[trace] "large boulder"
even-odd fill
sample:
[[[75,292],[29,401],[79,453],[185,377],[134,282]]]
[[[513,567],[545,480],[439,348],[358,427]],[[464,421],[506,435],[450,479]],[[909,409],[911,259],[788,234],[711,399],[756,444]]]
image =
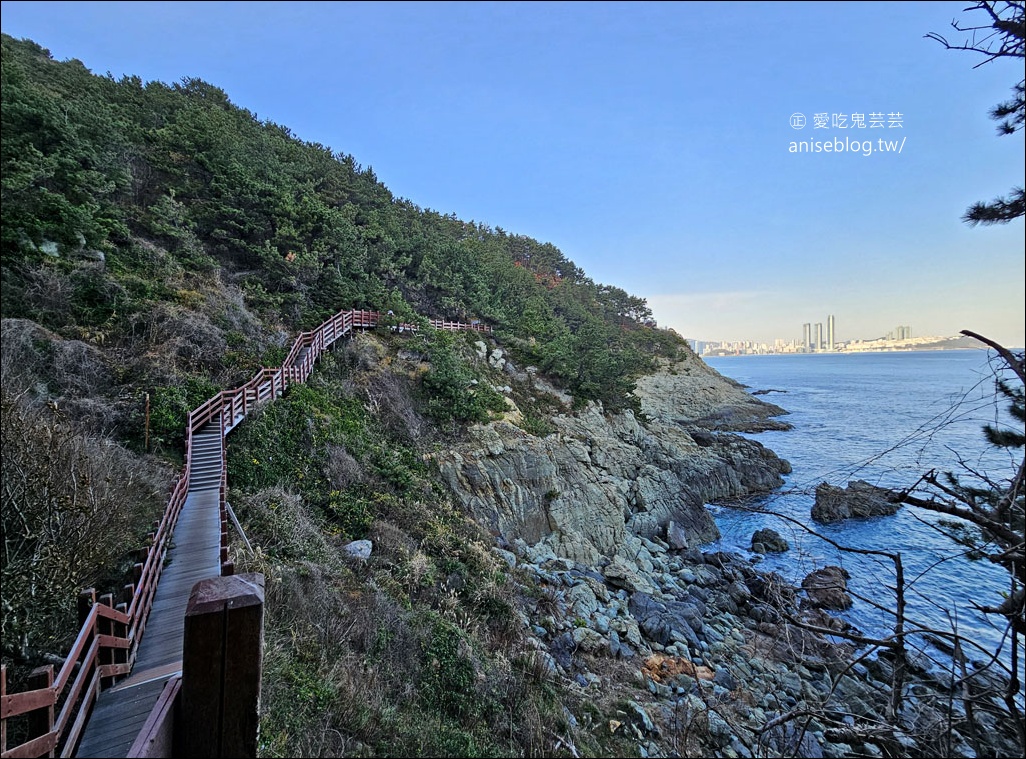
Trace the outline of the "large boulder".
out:
[[[811,512],[812,519],[822,523],[837,522],[847,518],[894,515],[900,506],[898,493],[889,489],[873,485],[862,480],[850,481],[847,488],[836,487],[824,482],[817,486],[814,505]]]
[[[789,544],[778,532],[770,528],[764,528],[756,531],[752,536],[752,551],[758,553],[781,553],[789,550]]]
[[[847,581],[850,577],[849,573],[841,567],[831,565],[818,569],[806,576],[802,582],[802,586],[807,595],[807,605],[814,608],[834,610],[846,610],[852,606],[852,598],[847,592]]]
[[[365,561],[370,558],[373,548],[373,544],[371,540],[359,540],[353,541],[345,545],[342,549],[345,554],[350,557],[358,560]]]
[[[696,605],[681,601],[668,600],[662,601],[645,592],[636,592],[631,595],[629,602],[629,610],[647,639],[664,646],[677,642],[687,643],[691,651],[701,651],[701,637],[704,627],[701,614]]]

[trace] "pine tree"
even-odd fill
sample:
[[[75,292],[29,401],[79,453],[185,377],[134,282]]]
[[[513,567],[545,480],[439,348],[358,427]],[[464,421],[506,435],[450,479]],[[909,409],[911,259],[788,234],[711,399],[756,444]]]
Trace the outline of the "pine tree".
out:
[[[961,25],[957,20],[951,23],[956,31],[968,35],[963,44],[953,44],[940,34],[930,33],[926,37],[938,41],[948,49],[970,51],[986,56],[975,68],[1002,58],[1023,59],[1026,53],[1026,5],[1022,0],[1014,0],[1004,2],[980,1],[965,12],[983,11],[987,18],[981,24]],[[977,202],[968,209],[962,218],[968,225],[1006,223],[1026,215],[1026,198],[1023,187],[1014,187],[1008,196],[996,198],[990,202]],[[999,122],[998,135],[1012,135],[1022,130],[1026,119],[1026,80],[1022,79],[1013,86],[1012,98],[995,106],[990,113],[991,117]]]

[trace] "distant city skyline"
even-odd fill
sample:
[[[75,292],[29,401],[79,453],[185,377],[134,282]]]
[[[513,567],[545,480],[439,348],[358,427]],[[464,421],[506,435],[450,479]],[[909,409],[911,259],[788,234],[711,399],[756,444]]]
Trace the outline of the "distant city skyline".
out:
[[[1026,344],[1024,223],[969,229],[960,219],[968,207],[1026,183],[1023,133],[1000,138],[989,113],[1022,77],[1022,60],[1000,60],[975,68],[981,57],[949,50],[923,36],[937,31],[960,43],[951,20],[969,26],[986,22],[959,2],[693,4],[689,3],[611,3],[16,2],[0,2],[3,32],[40,43],[59,60],[78,59],[93,72],[169,82],[195,76],[225,90],[232,102],[291,130],[297,137],[351,155],[399,196],[420,206],[554,244],[592,278],[647,299],[658,322],[690,338],[772,340],[837,313],[836,341],[884,334],[901,322],[938,336],[970,329],[1009,345]],[[821,152],[791,152],[794,142],[820,143]]]
[[[748,343],[772,345],[783,343],[793,343],[807,349],[832,350],[837,345],[854,341],[863,341],[889,339],[899,340],[913,338],[912,326],[907,323],[895,325],[882,334],[853,336],[842,339],[837,338],[836,327],[838,318],[833,314],[827,314],[825,321],[805,322],[798,326],[796,336],[784,335],[776,335],[771,340],[748,338],[725,340],[711,340],[689,335],[682,335],[687,338],[705,343]],[[929,336],[943,338],[956,336],[957,332],[944,334],[937,333],[923,336]]]
[[[881,350],[920,349],[925,346],[944,343],[946,347],[952,347],[951,341],[965,342],[969,339],[956,334],[915,334],[910,324],[898,324],[884,335],[856,337],[844,340],[835,339],[836,317],[830,313],[824,322],[806,322],[801,325],[801,338],[777,337],[770,341],[751,340],[747,339],[722,341],[687,338],[690,345],[699,355],[742,353],[819,353]],[[980,343],[976,347],[985,347]]]
[[[789,352],[817,353],[836,350],[842,346],[858,343],[864,343],[880,341],[911,341],[912,337],[933,338],[949,338],[958,336],[956,332],[914,334],[910,324],[898,324],[881,334],[855,336],[838,339],[836,335],[837,317],[833,314],[828,314],[825,322],[805,322],[800,325],[799,336],[777,335],[771,339],[757,339],[745,337],[723,341],[715,339],[705,339],[691,335],[684,335],[695,349],[696,345],[727,346],[744,346],[783,349],[787,348]]]

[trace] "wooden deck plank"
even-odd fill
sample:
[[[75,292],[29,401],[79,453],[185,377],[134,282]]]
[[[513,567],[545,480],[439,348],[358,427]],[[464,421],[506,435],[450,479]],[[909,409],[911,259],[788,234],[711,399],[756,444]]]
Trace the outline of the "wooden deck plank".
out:
[[[100,708],[94,710],[94,718],[104,719],[116,716],[119,722],[128,720],[131,716],[150,712],[153,704],[152,699],[153,695],[146,686],[138,686],[122,692],[126,696],[115,703],[106,703]]]
[[[126,757],[129,750],[134,742],[135,737],[130,735],[118,734],[100,743],[91,744],[81,751],[77,756],[82,757],[89,757],[97,759],[120,757]],[[142,728],[144,722],[131,727],[135,729],[135,736]]]
[[[166,633],[163,627],[160,633],[146,640],[147,649],[144,656],[137,657],[136,666],[147,665],[158,657],[162,658],[172,650],[177,649],[179,659],[181,655],[181,642],[175,639],[184,633],[184,626],[169,621]]]
[[[82,757],[104,757],[125,756],[135,737],[139,732],[170,675],[163,678],[120,691],[113,690],[105,691],[90,718],[90,725],[103,725],[103,730],[86,730],[76,755]]]
[[[172,564],[165,568],[160,584],[155,595],[155,603],[163,599],[158,597],[161,593],[162,588],[167,587],[163,597],[170,597],[177,594],[183,585],[191,580],[193,584],[200,579],[219,574],[219,564],[215,561],[211,561],[211,556],[216,557],[220,547],[219,540],[216,544],[209,546],[204,555],[199,553],[192,554],[194,561],[184,561],[177,566]]]
[[[111,691],[117,691],[126,689],[158,680],[163,680],[181,675],[181,661],[160,667],[143,667],[137,663],[131,676],[118,683]]]
[[[184,625],[179,625],[169,620],[166,628],[162,627],[159,634],[147,638],[145,644],[147,648],[144,656],[137,656],[136,667],[146,664],[155,657],[164,655],[175,642],[174,638],[184,633]],[[179,642],[178,648],[180,657],[181,646]]]

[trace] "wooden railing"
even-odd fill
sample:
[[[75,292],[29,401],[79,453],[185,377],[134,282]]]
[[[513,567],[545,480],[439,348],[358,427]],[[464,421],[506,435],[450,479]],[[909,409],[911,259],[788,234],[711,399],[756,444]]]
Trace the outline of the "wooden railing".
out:
[[[144,632],[174,528],[186,500],[192,464],[193,435],[210,422],[219,424],[222,437],[258,406],[281,396],[290,384],[306,382],[319,355],[339,339],[357,329],[374,328],[382,321],[382,312],[362,310],[339,311],[314,330],[299,334],[281,367],[260,369],[247,384],[216,394],[190,413],[185,433],[185,466],[174,484],[164,515],[149,535],[144,559],[133,566],[133,582],[123,587],[118,604],[110,593],[97,598],[94,589],[83,591],[79,598],[80,631],[56,676],[52,665],[36,669],[29,677],[29,690],[8,695],[6,666],[0,670],[0,758],[72,756],[99,693],[118,679],[130,673]],[[222,455],[219,501],[221,524],[220,562],[222,575],[232,575],[235,568],[228,555],[226,481],[226,458]],[[492,328],[484,324],[430,319],[429,324],[436,330],[491,332]],[[8,749],[8,720],[24,716],[27,724],[27,740]],[[418,326],[410,323],[396,323],[396,329],[416,333]]]
[[[163,517],[149,536],[145,560],[133,566],[134,581],[123,588],[120,602],[115,606],[112,593],[98,597],[92,588],[79,595],[80,632],[56,676],[52,664],[39,668],[32,673],[29,684],[36,689],[13,694],[6,693],[6,667],[0,673],[0,720],[0,746],[3,758],[11,757],[68,756],[72,754],[100,690],[131,671],[152,605],[168,545],[187,493],[188,483],[188,462],[185,472],[177,479]],[[8,720],[26,714],[28,729],[27,741],[8,750],[7,743]]]

